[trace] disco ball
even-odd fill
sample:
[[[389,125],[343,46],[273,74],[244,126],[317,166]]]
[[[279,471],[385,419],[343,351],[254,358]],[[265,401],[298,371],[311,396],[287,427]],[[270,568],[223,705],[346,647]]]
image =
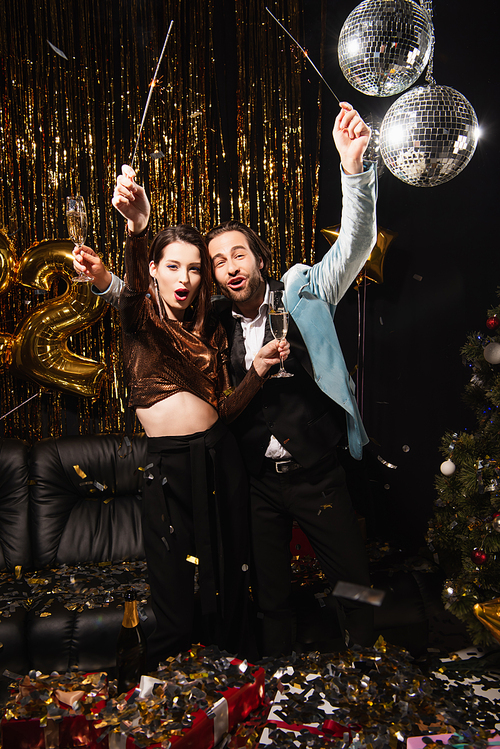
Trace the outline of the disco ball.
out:
[[[397,178],[411,185],[422,187],[432,187],[449,181],[462,171],[471,159],[477,145],[478,121],[473,108],[464,96],[455,90],[446,86],[431,85],[415,88],[404,94],[391,105],[382,122],[380,134],[380,151],[385,164]]]
[[[365,0],[350,13],[340,32],[338,47],[339,65],[346,79],[357,90],[368,95],[382,97],[396,95],[405,90],[415,82],[428,63],[432,48],[433,38],[433,27],[428,15],[422,7],[411,0]]]

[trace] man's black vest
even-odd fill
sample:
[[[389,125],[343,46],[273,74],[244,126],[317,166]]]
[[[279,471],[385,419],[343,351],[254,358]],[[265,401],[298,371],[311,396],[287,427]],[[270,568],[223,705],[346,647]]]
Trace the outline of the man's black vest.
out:
[[[290,343],[290,355],[285,364],[286,369],[294,374],[293,378],[268,379],[240,416],[229,426],[237,438],[248,470],[254,474],[258,474],[272,433],[302,466],[310,467],[331,453],[345,430],[345,415],[342,409],[320,390],[314,381],[311,361],[301,334],[290,316],[287,338]],[[213,306],[227,333],[230,352],[230,372],[233,385],[239,384],[246,374],[244,341],[240,321],[232,316],[230,300],[216,299]],[[268,320],[266,320],[265,343],[273,339]],[[283,284],[269,279],[270,288],[283,288]]]

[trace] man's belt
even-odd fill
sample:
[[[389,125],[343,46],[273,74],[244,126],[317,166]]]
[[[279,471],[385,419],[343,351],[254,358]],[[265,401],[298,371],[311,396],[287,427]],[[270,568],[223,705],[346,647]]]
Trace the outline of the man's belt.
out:
[[[287,459],[285,460],[273,460],[275,471],[278,473],[286,473],[297,470],[301,467],[299,463],[292,459]]]

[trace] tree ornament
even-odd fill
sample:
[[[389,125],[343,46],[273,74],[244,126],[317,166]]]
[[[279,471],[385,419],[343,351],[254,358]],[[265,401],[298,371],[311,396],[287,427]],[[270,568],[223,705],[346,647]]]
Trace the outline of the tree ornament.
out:
[[[397,95],[411,86],[422,73],[428,62],[432,51],[434,34],[431,20],[426,10],[419,4],[410,0],[364,0],[350,13],[341,30],[338,43],[339,64],[343,74],[349,83],[357,90],[367,95],[382,97]]]
[[[495,599],[485,603],[475,604],[473,610],[475,615],[484,626],[489,629],[494,638],[500,643],[500,599]]]
[[[443,592],[443,596],[448,600],[452,600],[456,599],[456,593],[454,588],[452,584],[447,584],[444,589]]]
[[[500,321],[497,316],[498,315],[494,315],[486,320],[486,327],[490,330],[495,330],[499,327],[500,323]]]
[[[499,517],[498,515],[494,517],[491,524],[494,531],[500,533],[500,515]]]
[[[488,557],[484,550],[479,548],[475,548],[471,554],[471,559],[476,565],[480,566],[486,563]]]
[[[465,97],[457,91],[449,87],[432,84],[411,89],[396,100],[388,110],[382,122],[379,140],[381,154],[384,162],[393,175],[402,181],[417,187],[431,187],[442,184],[452,179],[465,168],[474,154],[478,137],[478,122],[474,109]]]
[[[456,469],[456,465],[449,459],[448,459],[441,464],[440,469],[441,473],[445,476],[452,476]]]
[[[484,358],[489,364],[495,365],[500,363],[500,343],[494,342],[489,342],[485,347],[483,351]]]

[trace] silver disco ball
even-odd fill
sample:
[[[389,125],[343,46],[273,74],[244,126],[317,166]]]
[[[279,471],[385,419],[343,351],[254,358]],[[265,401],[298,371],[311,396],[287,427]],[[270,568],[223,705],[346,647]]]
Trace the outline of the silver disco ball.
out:
[[[430,85],[415,88],[404,94],[391,105],[382,122],[379,141],[381,154],[385,164],[396,177],[406,183],[420,187],[432,187],[449,181],[462,171],[472,158],[476,147],[478,134],[478,122],[474,109],[464,96],[455,90],[446,86]]]
[[[364,94],[382,97],[396,95],[410,87],[422,73],[429,60],[433,41],[433,26],[425,9],[411,0],[365,0],[350,13],[340,32],[338,47],[339,65],[346,79],[353,87]]]

